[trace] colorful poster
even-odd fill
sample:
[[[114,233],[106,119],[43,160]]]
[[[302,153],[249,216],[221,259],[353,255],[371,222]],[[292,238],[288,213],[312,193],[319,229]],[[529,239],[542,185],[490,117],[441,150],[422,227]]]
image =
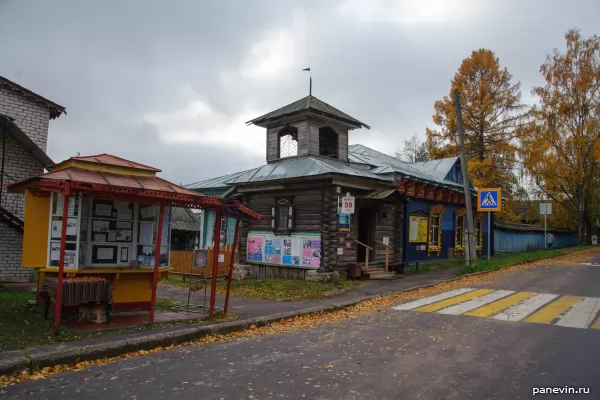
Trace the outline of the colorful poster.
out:
[[[249,261],[292,266],[300,266],[314,268],[320,267],[321,251],[321,240],[320,236],[278,236],[266,234],[251,234],[248,236],[247,249],[247,260]]]
[[[247,255],[248,261],[263,261],[263,247],[265,242],[261,236],[249,236],[248,238]],[[272,242],[270,246],[272,248]]]
[[[346,232],[350,231],[350,222],[351,216],[348,214],[339,214],[338,223],[338,227],[340,232]]]

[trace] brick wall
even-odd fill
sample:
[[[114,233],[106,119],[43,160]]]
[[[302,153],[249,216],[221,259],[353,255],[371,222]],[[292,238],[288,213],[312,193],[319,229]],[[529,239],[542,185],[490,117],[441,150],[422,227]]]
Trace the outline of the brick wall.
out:
[[[15,124],[28,135],[29,138],[33,141],[44,151],[46,151],[50,113],[50,110],[45,106],[30,99],[18,92],[1,85],[0,86],[0,113],[7,115],[15,119]]]
[[[23,238],[22,234],[0,222],[0,282],[31,282],[33,279],[33,269],[23,268],[21,266]]]
[[[50,111],[46,107],[9,88],[0,85],[0,112],[13,118],[16,125],[22,130],[45,152],[46,149]],[[33,281],[33,270],[21,268],[22,234],[0,222],[0,281]],[[0,135],[0,161],[4,150],[5,158],[4,172],[12,178],[4,177],[4,183],[11,183],[13,179],[18,181],[43,173],[43,168],[31,154],[24,149],[11,137],[7,135],[5,139],[7,149],[3,149],[2,135]],[[22,220],[24,216],[24,198],[23,194],[7,193],[5,188],[2,188],[1,206]]]

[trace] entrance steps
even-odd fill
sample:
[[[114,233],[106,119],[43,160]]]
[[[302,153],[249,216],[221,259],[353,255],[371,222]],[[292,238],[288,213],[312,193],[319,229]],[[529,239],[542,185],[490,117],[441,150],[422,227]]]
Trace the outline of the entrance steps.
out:
[[[361,267],[362,275],[363,279],[376,280],[388,280],[399,279],[403,277],[402,275],[398,275],[393,268],[389,267],[387,273],[385,270],[385,266],[373,265],[369,264],[368,271],[364,269],[366,268],[362,264]]]

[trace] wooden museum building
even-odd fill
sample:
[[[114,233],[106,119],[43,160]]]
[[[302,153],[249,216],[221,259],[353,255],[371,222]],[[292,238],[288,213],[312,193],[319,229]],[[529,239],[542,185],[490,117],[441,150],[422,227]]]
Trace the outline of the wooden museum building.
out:
[[[240,262],[250,265],[254,277],[303,278],[306,271],[316,269],[322,272],[339,271],[343,274],[349,265],[358,264],[367,275],[385,277],[393,275],[396,267],[417,261],[444,259],[464,255],[466,218],[460,161],[458,157],[410,164],[360,144],[349,145],[348,140],[351,130],[371,127],[310,95],[297,101],[248,122],[266,129],[266,165],[253,169],[188,185],[188,189],[236,200],[263,217],[261,221],[243,216],[240,237]],[[487,244],[487,216],[474,211],[478,252],[485,252]],[[348,196],[354,199],[352,214],[341,214],[341,199]],[[384,271],[387,257],[389,271]],[[476,190],[472,188],[475,205]]]

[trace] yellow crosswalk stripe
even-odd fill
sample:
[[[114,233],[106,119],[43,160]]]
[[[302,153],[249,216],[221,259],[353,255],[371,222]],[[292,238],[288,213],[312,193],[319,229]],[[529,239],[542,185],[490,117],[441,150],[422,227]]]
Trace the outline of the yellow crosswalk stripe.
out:
[[[531,297],[537,293],[529,292],[518,292],[507,297],[476,309],[465,313],[463,315],[486,317],[490,316],[524,300]]]
[[[524,321],[529,322],[546,324],[551,322],[576,303],[583,297],[580,296],[563,296],[539,310],[523,320]]]
[[[600,318],[598,318],[595,323],[590,327],[593,329],[600,329]]]
[[[414,309],[413,311],[426,312],[432,312],[437,311],[450,306],[461,303],[468,300],[484,295],[495,291],[491,289],[479,289],[452,298],[428,305]]]

